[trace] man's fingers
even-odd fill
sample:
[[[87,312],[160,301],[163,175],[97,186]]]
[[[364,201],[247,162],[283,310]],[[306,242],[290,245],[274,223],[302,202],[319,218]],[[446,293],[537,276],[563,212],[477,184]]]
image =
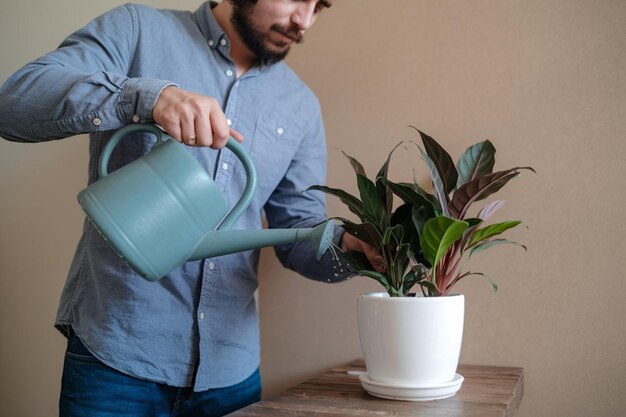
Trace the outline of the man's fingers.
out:
[[[181,127],[179,122],[173,123],[175,122],[167,122],[162,124],[161,125],[170,136],[176,140],[180,142],[182,142],[182,138]]]
[[[211,146],[213,142],[213,134],[210,122],[208,117],[197,117],[195,121],[195,127],[197,138],[196,142],[196,146]]]
[[[346,232],[343,235],[341,239],[340,246],[341,250],[345,252],[355,250],[361,252],[363,252],[376,271],[383,273],[386,269],[383,258],[378,250],[373,246],[357,238]]]
[[[213,108],[210,114],[210,122],[213,134],[213,142],[211,147],[215,149],[219,149],[225,146],[229,136],[229,127],[225,116],[221,109],[219,107]]]
[[[173,138],[190,146],[209,146],[215,149],[219,149],[225,146],[230,136],[241,143],[244,139],[243,135],[230,127],[219,102],[214,98],[183,90],[177,87],[171,86],[164,89],[159,96],[153,110],[153,120],[165,129]]]
[[[385,272],[386,269],[383,260],[383,258],[379,252],[373,247],[367,244],[364,244],[364,252],[366,256],[374,268],[379,272]]]
[[[242,134],[235,130],[231,128],[229,130],[230,136],[231,136],[240,143],[244,141],[244,137]]]
[[[194,146],[196,143],[197,137],[195,124],[194,119],[192,114],[182,114],[181,116],[180,125],[181,139],[183,143],[190,146]]]

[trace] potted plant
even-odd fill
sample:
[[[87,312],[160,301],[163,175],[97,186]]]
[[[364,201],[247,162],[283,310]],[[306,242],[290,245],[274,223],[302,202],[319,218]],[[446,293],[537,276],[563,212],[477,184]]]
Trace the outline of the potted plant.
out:
[[[412,183],[394,182],[387,178],[391,157],[400,144],[393,148],[374,180],[369,179],[359,161],[344,153],[355,171],[359,193],[358,197],[346,191],[317,184],[309,188],[338,197],[360,221],[338,218],[347,232],[375,247],[383,258],[385,272],[377,272],[361,252],[337,252],[356,273],[375,279],[387,292],[361,295],[358,300],[358,320],[361,345],[368,372],[360,380],[368,392],[381,397],[411,400],[437,399],[453,395],[460,388],[463,378],[456,373],[462,340],[464,308],[464,296],[450,293],[454,286],[467,276],[476,275],[486,278],[496,292],[497,285],[484,273],[464,270],[465,262],[473,255],[499,244],[518,244],[498,236],[522,223],[518,219],[486,225],[488,218],[505,203],[501,199],[488,202],[477,214],[470,210],[474,203],[487,199],[528,167],[517,167],[494,172],[495,148],[489,140],[477,143],[466,150],[455,165],[449,153],[432,137],[416,129],[424,148],[415,143],[430,175],[432,193],[421,187],[415,179]],[[394,206],[394,196],[401,201]]]

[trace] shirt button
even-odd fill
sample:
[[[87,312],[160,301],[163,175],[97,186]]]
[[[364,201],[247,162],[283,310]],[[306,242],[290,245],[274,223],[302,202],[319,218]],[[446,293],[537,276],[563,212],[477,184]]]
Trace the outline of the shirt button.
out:
[[[214,47],[215,43],[213,40],[209,40],[208,43],[208,45],[212,47],[213,45]]]
[[[134,123],[139,123],[140,121],[140,117],[138,115],[134,115],[132,119]]]
[[[222,168],[225,172],[228,168],[228,164],[227,163],[223,163]]]
[[[226,46],[227,45],[227,41],[226,39],[222,39],[221,38],[220,43],[222,46]]]
[[[226,75],[229,77],[233,76],[233,71],[229,69],[229,70],[226,71]]]
[[[232,125],[232,120],[231,119],[227,119],[227,125],[230,126]]]
[[[100,126],[101,124],[101,119],[100,119],[96,117],[96,118],[93,119],[92,122],[95,126]]]
[[[214,270],[215,269],[215,265],[212,261],[208,266],[210,270]]]
[[[277,128],[276,132],[278,135],[282,135],[284,133],[284,129],[282,127],[278,127],[280,128]]]
[[[199,317],[200,320],[204,320],[205,315],[204,314],[203,312],[200,312]]]

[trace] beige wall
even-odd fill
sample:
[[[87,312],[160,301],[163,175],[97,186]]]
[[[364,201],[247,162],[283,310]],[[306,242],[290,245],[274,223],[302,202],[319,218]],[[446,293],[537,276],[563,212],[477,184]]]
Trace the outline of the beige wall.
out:
[[[496,296],[482,280],[469,280],[458,289],[468,297],[462,362],[523,366],[526,371],[526,389],[519,416],[622,416],[626,407],[626,334],[624,223],[618,215],[626,201],[623,190],[626,119],[626,2],[563,0],[492,1],[338,0],[288,60],[317,93],[324,108],[329,144],[329,184],[355,189],[351,169],[337,148],[358,157],[373,174],[391,147],[401,139],[416,139],[408,125],[416,125],[440,140],[456,156],[470,144],[489,137],[498,149],[497,169],[530,164],[539,172],[512,181],[502,195],[510,203],[499,213],[500,219],[521,218],[529,225],[510,236],[529,245],[527,254],[513,247],[496,248],[476,260],[471,268],[488,272],[501,286]],[[0,403],[6,416],[34,416],[55,415],[64,342],[52,327],[57,302],[81,226],[82,215],[74,196],[85,185],[86,149],[85,136],[53,143],[26,145],[0,141]],[[259,297],[262,320],[262,367],[266,396],[360,355],[355,318],[355,297],[378,287],[363,277],[338,285],[323,285],[303,279],[281,268],[268,250],[262,260]],[[119,2],[7,0],[0,3],[0,81],[21,65],[56,46],[66,34]],[[395,158],[392,176],[409,180],[416,165],[418,178],[426,179],[413,148]],[[145,1],[160,7],[195,9],[199,1]],[[331,215],[348,214],[335,200],[328,201]]]

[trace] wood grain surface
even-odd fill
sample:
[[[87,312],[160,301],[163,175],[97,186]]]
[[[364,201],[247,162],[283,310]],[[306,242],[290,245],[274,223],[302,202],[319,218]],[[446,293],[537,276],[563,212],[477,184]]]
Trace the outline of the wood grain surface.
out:
[[[464,383],[455,396],[441,400],[416,402],[387,400],[369,395],[362,387],[357,375],[347,374],[348,371],[365,371],[364,360],[357,360],[349,364],[339,367],[287,390],[277,396],[254,404],[229,415],[233,417],[256,416],[372,416],[381,417],[388,416],[401,417],[408,416],[441,417],[446,416],[481,417],[507,417],[515,415],[523,395],[523,369],[515,367],[503,367],[476,365],[460,365],[457,372],[464,376]]]

